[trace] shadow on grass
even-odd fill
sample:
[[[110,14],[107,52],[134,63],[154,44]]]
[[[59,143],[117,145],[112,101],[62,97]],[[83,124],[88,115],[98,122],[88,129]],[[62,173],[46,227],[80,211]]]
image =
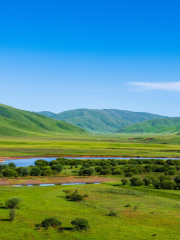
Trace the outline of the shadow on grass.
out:
[[[0,218],[0,221],[10,221],[10,219],[4,219]]]
[[[7,209],[3,206],[0,206],[0,209]]]
[[[60,226],[59,231],[63,232],[64,231],[74,231],[74,228],[72,227],[61,227]]]

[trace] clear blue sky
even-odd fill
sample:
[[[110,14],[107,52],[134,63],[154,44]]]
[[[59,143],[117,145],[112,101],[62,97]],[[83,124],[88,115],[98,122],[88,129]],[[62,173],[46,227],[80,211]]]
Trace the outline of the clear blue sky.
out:
[[[180,116],[180,13],[180,1],[130,0],[65,0],[25,0],[0,1],[0,102],[21,109],[33,111],[47,110],[57,112],[78,108],[108,109],[109,108],[136,111],[142,111],[160,114],[168,116]]]

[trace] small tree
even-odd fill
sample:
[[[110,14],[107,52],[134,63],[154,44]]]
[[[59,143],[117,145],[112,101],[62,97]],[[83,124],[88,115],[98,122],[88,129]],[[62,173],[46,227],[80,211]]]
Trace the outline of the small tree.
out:
[[[5,208],[8,209],[15,209],[20,208],[20,205],[21,199],[17,198],[12,198],[8,199],[5,203]]]
[[[147,177],[143,179],[143,180],[145,184],[145,186],[150,186],[148,185],[152,184],[152,180],[149,178]]]
[[[33,176],[40,176],[42,172],[40,168],[35,166],[35,167],[32,168],[30,172],[30,175]]]
[[[127,185],[128,184],[128,180],[124,178],[125,179],[121,179],[121,181],[123,185]]]
[[[153,186],[157,189],[161,188],[161,183],[159,179],[157,178],[153,179],[152,182]]]
[[[88,225],[88,220],[81,218],[75,218],[75,219],[71,221],[71,223],[74,227],[75,225],[75,230],[86,230],[90,228],[89,223]]]
[[[144,185],[144,181],[142,180],[143,179],[138,177],[134,177],[130,179],[131,185],[134,186],[143,186]]]
[[[58,172],[58,173],[62,172],[63,168],[64,167],[60,164],[54,164],[53,166],[52,164],[52,168],[51,166],[52,170],[54,170]]]
[[[14,221],[16,215],[16,211],[13,209],[12,209],[9,214],[10,221]]]
[[[42,227],[47,228],[53,226],[51,227],[61,226],[62,223],[56,218],[54,217],[50,217],[52,218],[45,218],[45,221],[44,219],[40,225]]]
[[[166,180],[161,183],[161,188],[164,189],[175,189],[176,187],[176,183],[174,181],[170,180]]]
[[[80,195],[76,189],[72,194],[66,196],[66,198],[71,199],[69,200],[78,202],[83,200],[85,196],[81,195],[81,193]]]
[[[41,159],[35,161],[35,165],[39,167],[44,167],[49,165],[49,162],[45,160]]]

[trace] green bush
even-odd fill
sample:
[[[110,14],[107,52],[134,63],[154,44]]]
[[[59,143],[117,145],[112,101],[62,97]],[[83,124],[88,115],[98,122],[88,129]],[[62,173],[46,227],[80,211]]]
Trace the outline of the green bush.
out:
[[[58,172],[58,173],[62,172],[63,168],[63,165],[59,164],[54,164],[53,166],[52,164],[52,168],[51,166],[52,170],[54,170]]]
[[[8,209],[19,209],[20,207],[20,205],[21,199],[17,198],[12,198],[8,199],[5,203],[5,208]]]
[[[142,180],[143,179],[138,177],[134,177],[130,179],[131,185],[134,186],[143,186],[144,185],[144,181]]]
[[[161,183],[161,188],[164,189],[171,189],[171,190],[176,188],[176,183],[174,181],[170,180],[166,180]]]
[[[128,184],[128,180],[124,178],[125,179],[121,179],[121,181],[123,185],[127,185]]]
[[[148,185],[152,184],[152,180],[149,178],[147,177],[143,179],[143,180],[145,184],[145,186],[150,186]]]
[[[18,177],[18,175],[17,171],[14,171],[16,170],[9,168],[5,168],[7,169],[3,169],[1,172],[1,174],[5,177]]]
[[[43,167],[42,170],[42,175],[45,176],[51,176],[52,174],[53,173],[51,168],[47,166],[48,167]]]
[[[35,165],[39,167],[44,167],[49,165],[49,162],[45,160],[41,159],[35,161]]]
[[[109,169],[102,169],[100,173],[100,175],[108,175],[112,174],[111,170]]]
[[[132,177],[134,174],[131,172],[126,172],[125,177]]]
[[[176,183],[180,183],[180,176],[176,176],[174,179],[174,180]]]
[[[47,228],[53,226],[51,227],[61,226],[61,222],[56,218],[54,217],[50,217],[52,218],[45,218],[45,221],[44,219],[40,225],[42,227]]]
[[[111,211],[106,215],[109,216],[117,216],[117,213],[113,212],[115,211]]]
[[[79,194],[77,190],[76,190],[71,194],[66,196],[66,198],[70,199],[69,200],[78,202],[84,200],[84,196],[80,194]]]
[[[13,209],[12,209],[9,214],[10,221],[14,221],[16,215],[16,211]]]
[[[154,178],[152,181],[153,186],[157,189],[161,188],[161,183],[159,179],[158,178]]]
[[[90,228],[89,223],[88,225],[88,220],[81,218],[75,218],[75,219],[71,221],[71,223],[74,227],[75,225],[75,230],[86,230]]]
[[[10,163],[8,164],[9,168],[15,169],[16,167],[15,163]]]
[[[42,172],[40,168],[35,166],[34,168],[33,166],[30,172],[30,175],[33,176],[40,176]]]

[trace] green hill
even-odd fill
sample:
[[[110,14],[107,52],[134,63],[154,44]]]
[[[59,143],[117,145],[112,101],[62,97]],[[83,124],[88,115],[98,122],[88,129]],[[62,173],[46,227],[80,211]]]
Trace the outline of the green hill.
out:
[[[67,134],[82,134],[86,133],[84,130],[78,127],[71,124],[56,120],[53,119],[36,113],[20,110],[4,105],[0,104],[0,136],[24,136],[37,135],[35,136],[42,135]]]
[[[117,130],[133,124],[139,122],[145,121],[145,120],[161,118],[164,117],[159,115],[154,114],[138,112],[134,112],[122,110],[110,109],[97,110],[95,109],[77,109],[75,110],[65,111],[58,114],[52,115],[51,117],[55,119],[64,121],[73,124],[82,128],[91,133],[97,134],[112,133],[116,132]],[[47,116],[47,112],[39,112],[39,113]],[[50,116],[49,113],[48,111],[48,116]]]
[[[142,123],[137,123],[133,125],[118,130],[117,133],[165,133],[172,132],[176,133],[180,132],[180,118],[163,118],[161,119],[149,120],[141,122]]]

